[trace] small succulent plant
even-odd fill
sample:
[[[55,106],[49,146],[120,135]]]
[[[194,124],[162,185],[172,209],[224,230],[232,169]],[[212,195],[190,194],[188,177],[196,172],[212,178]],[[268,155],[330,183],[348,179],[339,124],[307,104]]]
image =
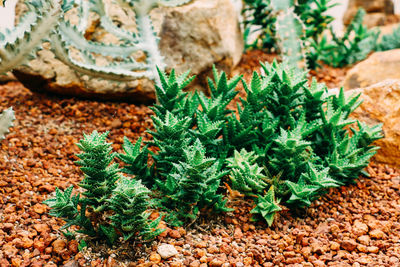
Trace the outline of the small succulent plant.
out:
[[[84,135],[84,139],[79,142],[78,147],[84,152],[77,155],[80,159],[77,163],[81,168],[85,175],[79,186],[85,190],[82,194],[72,195],[73,187],[71,186],[63,192],[57,188],[55,198],[48,199],[44,202],[51,208],[50,215],[61,218],[67,222],[62,229],[67,229],[72,226],[78,226],[80,232],[94,238],[105,238],[109,244],[113,244],[121,234],[125,240],[135,237],[145,240],[151,239],[160,234],[162,230],[156,228],[161,218],[151,221],[148,218],[149,214],[147,212],[151,205],[149,198],[150,191],[138,180],[131,179],[122,175],[121,171],[116,163],[112,163],[117,153],[112,153],[111,144],[106,142],[108,133],[99,134],[95,131],[89,135]]]

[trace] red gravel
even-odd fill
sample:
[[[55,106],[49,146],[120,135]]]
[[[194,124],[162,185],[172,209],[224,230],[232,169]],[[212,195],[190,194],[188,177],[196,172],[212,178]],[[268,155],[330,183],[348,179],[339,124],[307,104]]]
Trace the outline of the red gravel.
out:
[[[58,230],[64,222],[47,215],[49,209],[41,203],[58,187],[64,189],[72,184],[76,185],[83,177],[75,163],[78,148],[74,145],[84,134],[96,129],[100,131],[110,131],[109,139],[114,143],[114,148],[120,150],[124,135],[135,141],[140,136],[150,137],[144,132],[151,124],[149,107],[123,103],[111,103],[59,98],[31,93],[18,83],[10,83],[0,87],[0,108],[14,107],[17,119],[15,126],[1,143],[0,161],[0,266],[55,266],[65,264],[69,266],[90,265],[118,266],[123,263],[130,266],[324,266],[400,266],[400,194],[400,171],[386,166],[372,164],[368,168],[371,178],[360,178],[355,185],[333,189],[305,212],[281,212],[274,225],[269,228],[263,223],[251,222],[248,212],[252,205],[251,201],[232,195],[229,203],[236,211],[214,218],[201,218],[189,229],[169,229],[156,241],[145,246],[131,243],[108,248],[100,244],[90,244],[94,251],[78,252],[77,241],[66,242]],[[163,243],[174,245],[178,252],[176,256],[162,260],[156,249]],[[253,63],[262,55],[255,52],[244,58],[239,69],[247,69],[247,74],[259,66]],[[336,77],[336,82],[343,77],[343,70],[323,69],[324,77]]]

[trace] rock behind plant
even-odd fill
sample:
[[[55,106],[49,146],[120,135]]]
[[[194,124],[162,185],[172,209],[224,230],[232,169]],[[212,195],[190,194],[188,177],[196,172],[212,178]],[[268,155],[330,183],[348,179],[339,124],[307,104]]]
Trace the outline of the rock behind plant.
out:
[[[179,7],[164,7],[153,10],[151,14],[154,24],[155,30],[160,38],[159,46],[168,69],[175,68],[179,73],[191,69],[193,74],[199,75],[198,82],[204,86],[206,76],[214,63],[229,73],[239,61],[243,50],[243,42],[238,23],[238,17],[234,6],[230,0],[197,0]],[[129,82],[119,83],[107,80],[93,79],[89,80],[76,74],[73,70],[55,58],[50,50],[46,49],[38,53],[37,58],[31,61],[29,67],[20,67],[15,73],[18,79],[29,89],[79,97],[132,100],[138,102],[150,102],[155,100],[154,87],[152,82],[147,79],[140,79]],[[134,13],[130,12],[125,13],[120,7],[113,5],[110,9],[110,16],[125,29],[132,30],[136,29]],[[91,27],[87,28],[86,37],[98,41],[116,43],[117,39],[96,26],[98,22],[95,17],[90,17]],[[106,1],[108,5],[112,1]]]

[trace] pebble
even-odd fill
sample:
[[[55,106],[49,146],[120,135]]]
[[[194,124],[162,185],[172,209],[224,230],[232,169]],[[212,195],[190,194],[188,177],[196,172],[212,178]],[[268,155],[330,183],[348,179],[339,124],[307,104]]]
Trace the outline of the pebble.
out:
[[[364,223],[358,220],[357,219],[354,223],[352,230],[353,232],[357,237],[366,234],[368,232],[368,228],[367,224]]]
[[[161,258],[166,259],[167,259],[174,256],[178,254],[178,252],[174,246],[169,244],[161,244],[163,245],[158,246],[157,251]]]
[[[357,242],[351,239],[349,240],[345,240],[341,242],[341,247],[346,250],[352,252],[350,251],[354,251],[357,247]]]
[[[160,255],[156,253],[152,253],[149,258],[152,263],[156,263],[156,264],[161,262],[161,257]]]
[[[373,230],[369,232],[369,236],[372,238],[378,239],[382,239],[386,236],[385,234],[382,230],[376,229],[374,230]]]
[[[370,239],[371,238],[367,235],[363,235],[357,238],[357,239],[361,244],[365,245],[369,245]]]
[[[371,246],[367,248],[369,253],[378,253],[379,251],[379,247],[375,246]]]

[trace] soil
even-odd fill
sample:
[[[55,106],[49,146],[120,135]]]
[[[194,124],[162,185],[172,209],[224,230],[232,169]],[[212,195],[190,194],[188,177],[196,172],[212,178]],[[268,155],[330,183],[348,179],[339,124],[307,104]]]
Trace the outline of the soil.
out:
[[[124,103],[100,102],[84,100],[60,98],[30,92],[17,82],[11,82],[0,87],[0,109],[13,106],[17,119],[11,131],[1,143],[0,166],[0,266],[99,266],[291,266],[400,266],[400,170],[374,163],[367,168],[370,177],[360,177],[356,184],[331,190],[307,210],[294,212],[285,211],[280,213],[272,227],[260,222],[252,222],[248,211],[252,208],[252,202],[239,196],[227,193],[233,212],[210,218],[203,217],[187,229],[171,229],[162,224],[167,230],[150,244],[125,243],[109,248],[102,244],[88,241],[90,249],[78,250],[78,240],[67,241],[60,232],[62,221],[48,215],[49,208],[41,202],[51,196],[57,187],[64,189],[71,185],[76,185],[82,178],[82,173],[74,163],[78,149],[75,144],[82,138],[83,133],[89,133],[94,130],[110,131],[109,140],[114,143],[114,149],[120,152],[124,135],[135,142],[141,135],[148,140],[150,136],[144,131],[151,126],[150,107]],[[244,74],[248,80],[253,70],[259,70],[258,61],[271,61],[275,56],[253,51],[244,56],[237,71]],[[338,87],[347,70],[326,67],[311,74],[321,81],[327,82],[329,87]],[[172,244],[177,251],[177,255],[163,260],[156,250],[162,244]]]

